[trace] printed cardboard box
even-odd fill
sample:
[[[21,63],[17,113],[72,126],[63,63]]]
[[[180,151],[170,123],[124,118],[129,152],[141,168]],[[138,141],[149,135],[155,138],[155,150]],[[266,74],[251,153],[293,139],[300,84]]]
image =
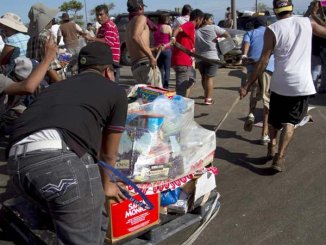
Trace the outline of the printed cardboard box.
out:
[[[114,203],[110,202],[109,206],[110,224],[110,228],[107,235],[107,241],[113,244],[121,240],[137,234],[142,232],[160,223],[159,215],[160,207],[160,193],[155,193],[157,194],[146,195],[149,200],[153,205],[155,207],[151,210],[144,209],[136,204],[131,202],[130,200],[126,200],[120,203]],[[134,198],[140,201],[141,197],[139,195],[135,195]]]

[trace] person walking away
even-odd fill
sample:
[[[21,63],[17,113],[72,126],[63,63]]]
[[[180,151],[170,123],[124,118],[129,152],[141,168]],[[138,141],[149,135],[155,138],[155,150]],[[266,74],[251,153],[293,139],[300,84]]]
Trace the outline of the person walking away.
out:
[[[26,56],[27,46],[28,41],[30,37],[26,33],[28,28],[22,23],[21,18],[17,15],[13,13],[7,12],[0,19],[0,25],[1,35],[4,40],[4,47],[0,55],[0,65],[6,65],[6,72],[9,73],[13,68],[15,64],[14,60],[18,57]]]
[[[192,57],[180,50],[174,47],[172,54],[172,65],[176,73],[176,93],[182,96],[189,97],[191,88],[195,82],[195,70],[193,66],[193,62]],[[199,28],[202,23],[204,17],[204,13],[198,9],[196,9],[191,12],[190,17],[190,21],[182,25],[173,31],[172,38],[172,42],[177,42],[184,46],[187,49],[193,52],[195,48],[195,28]]]
[[[161,53],[159,57],[158,56],[157,64],[160,70],[162,78],[163,83],[163,87],[167,89],[169,88],[170,72],[171,62],[172,52],[170,44],[169,46],[171,35],[172,37],[172,29],[170,25],[169,24],[169,18],[170,18],[169,14],[164,14],[159,15],[158,22],[158,27],[156,31],[154,33],[154,46],[157,47],[161,47]]]
[[[156,58],[153,56],[152,51],[150,47],[150,30],[156,30],[157,28],[154,23],[149,20],[144,14],[144,7],[146,7],[142,0],[128,0],[127,4],[129,15],[129,22],[126,29],[126,44],[131,60],[131,68],[133,76],[137,83],[141,83],[150,84],[153,80],[155,75],[154,73],[158,71]]]
[[[198,54],[212,60],[219,60],[217,48],[217,37],[230,37],[229,33],[223,29],[213,24],[213,14],[206,13],[202,24],[200,28],[196,30],[195,49],[197,54]],[[210,105],[214,103],[213,94],[213,81],[219,67],[217,64],[212,64],[204,61],[198,60],[197,62],[197,66],[200,72],[202,79],[202,86],[204,90],[204,105]]]
[[[270,108],[268,122],[270,126],[269,131],[271,141],[268,145],[267,157],[273,157],[272,169],[278,172],[285,171],[285,163],[286,151],[293,136],[295,127],[306,115],[308,107],[308,97],[316,93],[312,79],[311,72],[311,47],[312,33],[319,36],[326,37],[326,28],[309,19],[310,18],[292,16],[293,6],[291,0],[273,0],[273,8],[278,21],[267,27],[264,36],[264,48],[260,59],[255,70],[246,83],[239,89],[240,98],[246,96],[251,86],[264,71],[270,56],[273,51],[275,59],[275,67],[271,82]],[[279,141],[277,154],[276,152],[277,132],[282,129]]]
[[[176,29],[190,20],[190,14],[192,10],[192,8],[189,4],[185,4],[182,9],[181,14],[182,15],[178,17],[174,20],[173,25],[173,30]]]
[[[98,5],[95,9],[97,21],[102,25],[98,29],[96,37],[92,37],[89,34],[85,36],[86,40],[91,41],[104,43],[112,50],[114,65],[113,63],[115,77],[115,81],[119,83],[120,75],[120,42],[119,33],[116,25],[114,22],[110,20],[109,15],[109,11],[107,5],[103,4],[102,5]]]
[[[320,85],[318,89],[318,93],[321,94],[326,93],[326,40],[322,38],[318,37],[316,37],[312,40],[314,41],[312,50],[313,50],[312,56],[316,51],[315,51],[318,47],[318,43],[319,43],[319,50],[317,50],[320,59],[321,65],[321,69],[320,73],[321,77],[321,81]],[[311,8],[308,10],[311,14],[312,19],[317,23],[323,26],[326,26],[326,21],[325,19],[323,20],[318,13],[322,13],[323,17],[325,12],[324,7],[320,6],[317,1],[317,3],[311,3],[316,6]],[[318,83],[317,85],[318,78],[317,74],[318,70],[318,57],[314,56],[312,58],[314,59],[312,64],[314,69],[313,77],[315,86],[317,88]],[[316,46],[316,42],[318,42],[317,45]],[[310,12],[309,10],[313,10]]]
[[[83,31],[81,27],[73,21],[71,21],[68,13],[63,13],[61,17],[62,23],[61,23],[57,33],[57,43],[59,46],[60,42],[62,36],[65,47],[68,53],[73,54],[71,55],[76,56],[78,55],[81,48],[80,42],[79,40],[79,36],[83,35]]]
[[[26,56],[31,59],[37,60],[39,63],[43,60],[45,56],[45,46],[47,42],[50,37],[54,42],[58,41],[54,39],[51,31],[52,21],[59,11],[58,9],[52,9],[40,3],[33,5],[30,10],[28,15],[30,20],[30,23],[28,28],[28,32],[31,38],[29,40],[27,46],[27,52]],[[56,57],[49,66],[45,80],[50,84],[65,79],[65,74],[59,61]]]
[[[263,73],[259,76],[257,81],[251,86],[249,108],[249,112],[246,120],[244,124],[244,130],[251,132],[255,119],[254,112],[256,108],[257,101],[262,100],[263,102],[263,125],[261,138],[260,142],[262,145],[266,145],[269,143],[270,139],[268,135],[268,121],[270,89],[270,82],[272,74],[274,70],[274,56],[272,55],[266,68]],[[247,77],[248,79],[255,68],[255,64],[258,62],[262,52],[264,43],[264,35],[266,28],[267,24],[267,20],[265,16],[259,16],[255,17],[254,24],[254,30],[249,31],[244,35],[242,49],[243,53],[242,60],[243,64],[245,64],[247,69]]]
[[[80,74],[50,86],[43,91],[17,121],[11,139],[8,163],[8,170],[12,177],[13,182],[20,192],[40,206],[49,213],[55,228],[58,245],[66,244],[75,245],[83,244],[102,245],[107,232],[108,219],[105,209],[105,196],[114,198],[119,202],[125,198],[118,188],[97,164],[98,158],[115,167],[116,156],[121,136],[124,129],[127,111],[127,97],[125,91],[114,82],[112,53],[105,43],[93,42],[82,48],[79,54],[78,63]]]

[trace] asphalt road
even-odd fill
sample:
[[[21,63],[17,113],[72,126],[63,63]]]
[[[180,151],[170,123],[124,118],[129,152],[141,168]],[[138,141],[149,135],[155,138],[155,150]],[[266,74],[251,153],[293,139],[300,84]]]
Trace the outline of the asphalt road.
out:
[[[288,151],[286,162],[286,172],[274,175],[269,168],[271,161],[267,162],[265,157],[267,150],[265,146],[259,145],[261,127],[254,127],[252,132],[248,133],[243,130],[243,125],[248,109],[248,97],[241,101],[230,114],[217,133],[217,146],[215,158],[215,164],[221,172],[217,177],[217,188],[221,195],[221,208],[219,213],[199,237],[195,244],[225,244],[229,245],[248,244],[254,245],[263,244],[325,244],[326,218],[326,169],[324,165],[326,161],[326,129],[326,95],[317,95],[309,104],[315,108],[309,112],[315,121],[297,129]],[[238,90],[242,73],[240,69],[228,69],[224,68],[219,70],[218,74],[215,80],[214,96],[217,102],[210,106],[203,105],[202,90],[199,81],[195,86],[191,96],[195,101],[195,120],[205,128],[214,129],[238,96]],[[13,192],[8,183],[8,178],[6,174],[6,163],[0,158],[0,203],[11,196]],[[12,244],[10,235],[4,234],[0,231],[0,245]],[[129,68],[123,68],[121,73],[124,81],[131,80]],[[263,105],[259,104],[256,113],[256,121],[260,122]]]

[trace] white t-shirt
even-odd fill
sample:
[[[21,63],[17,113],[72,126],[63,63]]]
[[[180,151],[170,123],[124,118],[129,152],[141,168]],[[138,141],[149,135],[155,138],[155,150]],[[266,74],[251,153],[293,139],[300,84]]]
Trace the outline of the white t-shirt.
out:
[[[180,16],[175,19],[173,25],[173,29],[175,29],[189,21],[190,17],[189,15],[184,15],[186,16]]]
[[[274,48],[275,68],[271,82],[271,91],[284,96],[302,96],[314,94],[316,93],[311,74],[311,66],[312,28],[309,18],[301,17],[290,17],[285,19],[281,19],[269,26],[276,38],[276,43]]]
[[[51,30],[52,33],[55,39],[56,40],[57,40],[57,36],[60,25],[58,24],[54,24],[56,25],[52,25]],[[62,46],[64,45],[63,38],[61,37],[59,45]]]

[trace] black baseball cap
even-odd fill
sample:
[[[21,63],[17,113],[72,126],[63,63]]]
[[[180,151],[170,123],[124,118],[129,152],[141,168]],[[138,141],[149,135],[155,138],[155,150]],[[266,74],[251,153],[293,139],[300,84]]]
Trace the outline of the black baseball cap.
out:
[[[94,42],[92,42],[87,45],[81,49],[78,58],[78,64],[79,68],[83,68],[95,65],[108,65],[113,64],[112,52],[110,47],[104,43]]]
[[[292,13],[293,9],[292,0],[273,0],[273,7],[275,14],[278,14],[282,12],[291,11]]]
[[[140,6],[141,7],[147,7],[143,2],[143,0],[128,0],[127,4],[128,12],[138,10]]]

